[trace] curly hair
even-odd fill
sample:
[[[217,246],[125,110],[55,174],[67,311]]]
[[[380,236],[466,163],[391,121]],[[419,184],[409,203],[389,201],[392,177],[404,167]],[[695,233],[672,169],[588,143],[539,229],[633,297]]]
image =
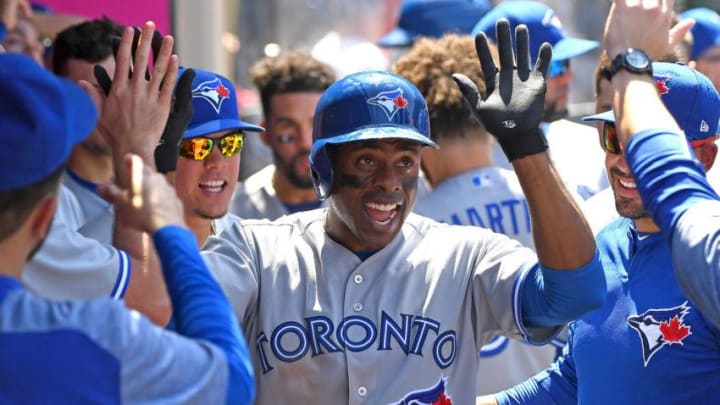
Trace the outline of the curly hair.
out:
[[[452,73],[463,73],[476,83],[481,93],[485,93],[485,84],[476,52],[473,38],[469,36],[462,36],[455,34],[448,34],[438,39],[422,38],[415,42],[409,52],[398,60],[393,67],[394,72],[404,77],[414,84],[424,96],[429,109],[431,132],[434,139],[441,137],[450,138],[464,136],[469,128],[482,128],[480,123],[474,118],[461,93],[451,76]],[[484,133],[484,131],[470,131],[474,133]]]
[[[270,100],[274,94],[297,92],[324,92],[336,79],[334,71],[329,65],[319,61],[304,51],[291,51],[275,57],[265,58],[255,63],[250,69],[250,78],[259,91],[264,115],[267,120],[271,112]]]

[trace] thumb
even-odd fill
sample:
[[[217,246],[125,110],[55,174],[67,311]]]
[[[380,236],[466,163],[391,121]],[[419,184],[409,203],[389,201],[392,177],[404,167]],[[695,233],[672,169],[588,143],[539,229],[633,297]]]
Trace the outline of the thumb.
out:
[[[674,26],[670,29],[669,34],[670,47],[674,47],[682,42],[685,37],[695,24],[695,20],[689,18],[680,21]]]
[[[452,77],[462,94],[466,101],[473,110],[479,108],[480,97],[480,93],[475,83],[469,78],[463,74],[457,73],[453,73]]]
[[[97,186],[97,194],[105,200],[110,203],[116,206],[121,205],[127,203],[128,197],[128,193],[120,188],[114,184],[102,184]]]

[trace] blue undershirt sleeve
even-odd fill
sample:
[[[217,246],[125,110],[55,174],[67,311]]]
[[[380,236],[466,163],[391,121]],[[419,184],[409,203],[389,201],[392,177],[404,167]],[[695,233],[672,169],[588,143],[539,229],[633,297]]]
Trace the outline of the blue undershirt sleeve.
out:
[[[550,327],[564,324],[600,307],[604,304],[606,293],[606,281],[597,251],[589,263],[573,271],[561,271],[545,268],[540,265],[535,267],[524,281],[521,294],[522,305],[521,314],[524,326],[537,328],[542,327]]]
[[[682,134],[669,130],[652,129],[639,132],[629,140],[626,150],[626,158],[637,185],[646,209],[650,212],[666,238],[669,240],[680,216],[691,206],[702,201],[720,199],[707,181],[703,166],[694,156],[685,138]]]
[[[157,231],[153,236],[174,310],[174,328],[180,334],[193,339],[201,339],[211,342],[221,349],[227,357],[229,372],[227,403],[251,403],[255,393],[253,370],[247,346],[230,306],[222,291],[211,275],[201,256],[193,234],[186,229],[175,226],[168,226]]]
[[[550,366],[533,377],[509,389],[496,394],[495,398],[499,405],[510,405],[531,403],[540,405],[549,404],[578,404],[577,378],[571,344],[573,331],[572,324],[569,329],[568,344],[564,347],[562,355]]]

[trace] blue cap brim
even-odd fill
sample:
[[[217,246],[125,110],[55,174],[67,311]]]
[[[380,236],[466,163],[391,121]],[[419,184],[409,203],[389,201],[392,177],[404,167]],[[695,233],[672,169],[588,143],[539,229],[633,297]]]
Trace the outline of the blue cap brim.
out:
[[[342,135],[317,140],[313,145],[311,153],[311,163],[313,157],[324,147],[329,144],[341,144],[345,143],[366,141],[394,139],[403,140],[414,141],[426,146],[430,146],[436,149],[440,149],[437,144],[424,135],[406,128],[386,126],[374,127],[365,128]]]
[[[593,115],[582,117],[582,121],[588,122],[593,121],[602,121],[611,123],[615,124],[615,117],[614,112],[615,111],[612,110]]]
[[[235,119],[221,119],[207,122],[201,125],[189,129],[183,134],[183,139],[198,137],[212,133],[238,129],[243,131],[256,132],[263,132],[265,128]]]
[[[411,46],[414,41],[414,36],[407,31],[398,27],[393,30],[380,39],[378,45],[382,47],[400,47]]]
[[[577,38],[564,38],[556,43],[553,47],[552,52],[552,60],[566,60],[589,52],[599,47],[599,42],[595,41]]]

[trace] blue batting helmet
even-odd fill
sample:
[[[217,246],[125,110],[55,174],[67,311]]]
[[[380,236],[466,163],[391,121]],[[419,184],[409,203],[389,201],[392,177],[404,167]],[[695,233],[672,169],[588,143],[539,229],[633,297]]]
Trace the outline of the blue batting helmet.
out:
[[[314,186],[319,199],[325,199],[330,195],[333,180],[332,165],[325,145],[383,139],[406,139],[436,148],[438,147],[430,138],[428,109],[423,96],[413,84],[398,75],[381,71],[369,71],[349,75],[330,86],[321,97],[315,110],[313,128],[313,145],[310,156],[310,162]]]

